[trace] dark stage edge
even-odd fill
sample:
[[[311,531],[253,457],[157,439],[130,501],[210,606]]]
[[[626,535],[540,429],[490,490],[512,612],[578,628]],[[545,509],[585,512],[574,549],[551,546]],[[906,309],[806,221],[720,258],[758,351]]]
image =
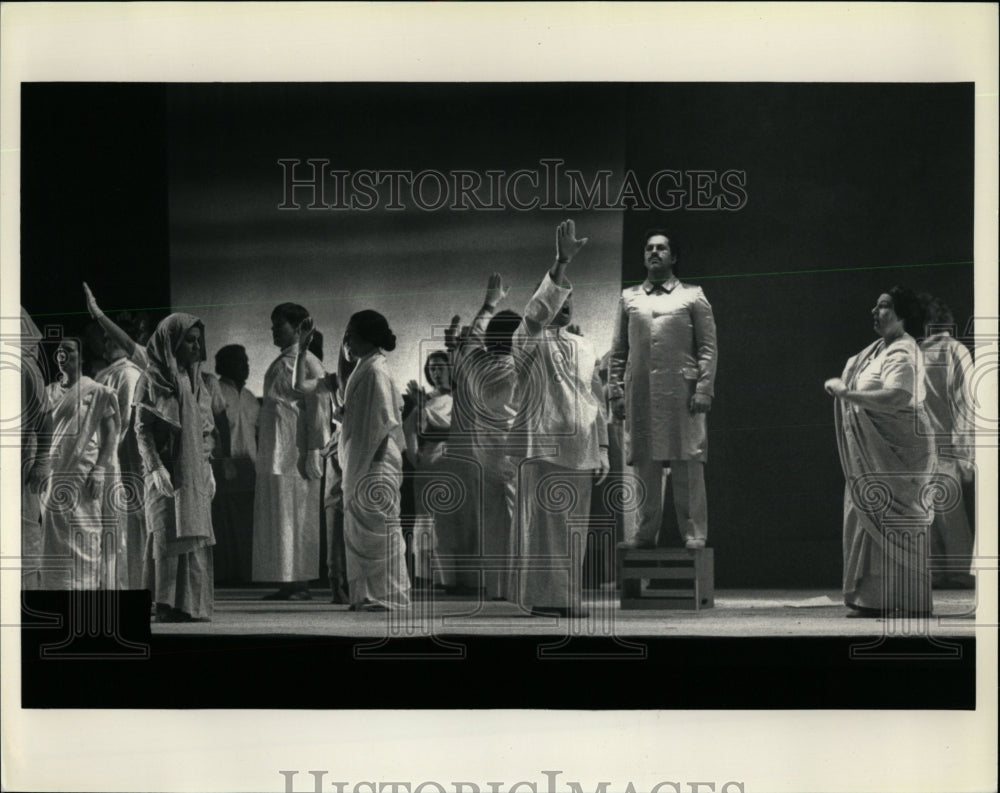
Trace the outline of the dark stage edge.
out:
[[[22,708],[316,709],[760,709],[896,709],[971,710],[975,708],[976,639],[889,638],[876,645],[856,637],[734,638],[633,637],[625,639],[600,638],[459,636],[387,640],[279,635],[231,636],[156,635],[149,632],[149,593],[120,593],[116,607],[121,628],[115,637],[80,630],[70,637],[71,609],[80,610],[86,599],[55,592],[26,592],[22,630]]]

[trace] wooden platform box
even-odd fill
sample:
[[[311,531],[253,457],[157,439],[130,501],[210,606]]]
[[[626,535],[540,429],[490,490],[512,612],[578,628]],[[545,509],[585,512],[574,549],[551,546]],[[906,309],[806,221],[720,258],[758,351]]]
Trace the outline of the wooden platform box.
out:
[[[645,550],[619,550],[618,555],[618,571],[621,588],[621,609],[697,610],[714,607],[714,557],[712,548],[694,550],[669,548]]]

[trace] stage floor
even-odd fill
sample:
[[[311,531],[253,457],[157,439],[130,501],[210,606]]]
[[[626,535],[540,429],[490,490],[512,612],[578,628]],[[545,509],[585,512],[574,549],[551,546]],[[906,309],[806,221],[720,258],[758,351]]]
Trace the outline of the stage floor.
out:
[[[614,590],[591,590],[584,595],[589,617],[565,619],[531,617],[509,602],[477,602],[473,599],[436,595],[434,600],[416,599],[408,610],[388,613],[349,613],[347,606],[329,604],[330,590],[312,589],[312,601],[267,601],[260,599],[274,588],[216,588],[215,612],[211,622],[152,624],[153,635],[294,635],[379,637],[383,636],[410,637],[438,635],[519,636],[523,635],[729,637],[783,637],[902,636],[973,637],[976,621],[977,592],[969,590],[935,590],[933,617],[921,619],[849,619],[838,590],[716,590],[714,607],[697,611],[667,610],[621,610]]]

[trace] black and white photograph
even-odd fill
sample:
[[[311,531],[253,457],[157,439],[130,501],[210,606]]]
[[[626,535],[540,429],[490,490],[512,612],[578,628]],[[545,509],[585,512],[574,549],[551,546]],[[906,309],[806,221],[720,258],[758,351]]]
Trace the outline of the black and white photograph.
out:
[[[760,5],[760,16],[722,5],[467,4],[167,4],[3,5],[3,572],[5,789],[365,791],[986,790],[996,786],[996,490],[998,314],[996,297],[997,97],[995,34],[974,36],[995,6]]]

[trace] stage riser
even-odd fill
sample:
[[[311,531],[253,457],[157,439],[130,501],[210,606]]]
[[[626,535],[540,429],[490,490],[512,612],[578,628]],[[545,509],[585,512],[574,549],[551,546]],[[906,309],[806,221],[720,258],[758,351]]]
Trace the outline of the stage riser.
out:
[[[714,553],[712,549],[657,549],[646,550],[623,549],[619,552],[618,565],[619,580],[621,584],[621,610],[700,610],[714,607]],[[661,582],[668,585],[651,593],[654,582]]]

